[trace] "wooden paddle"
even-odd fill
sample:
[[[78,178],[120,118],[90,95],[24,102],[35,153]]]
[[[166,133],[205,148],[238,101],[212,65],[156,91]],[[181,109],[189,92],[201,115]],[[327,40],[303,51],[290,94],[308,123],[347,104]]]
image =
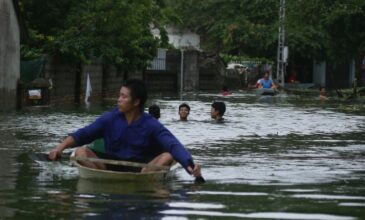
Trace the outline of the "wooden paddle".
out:
[[[194,182],[198,184],[202,184],[206,182],[204,178],[201,176],[200,177],[196,177]]]

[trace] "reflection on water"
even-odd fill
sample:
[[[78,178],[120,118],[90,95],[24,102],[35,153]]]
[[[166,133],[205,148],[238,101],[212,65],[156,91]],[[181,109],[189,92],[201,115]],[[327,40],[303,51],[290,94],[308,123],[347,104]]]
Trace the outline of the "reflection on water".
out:
[[[200,216],[210,217],[209,216],[216,218],[217,217],[240,218],[261,219],[295,219],[316,220],[351,220],[356,218],[340,216],[321,214],[294,213],[276,212],[254,213],[245,214],[241,213],[229,213],[213,211],[203,211],[181,210],[169,210],[167,211],[162,211],[161,213],[169,215],[177,215]]]
[[[155,182],[151,182],[147,184],[145,183],[125,182],[121,183],[116,181],[109,181],[95,180],[83,179],[79,178],[77,182],[77,186],[76,188],[78,193],[83,194],[137,194],[157,198],[168,198],[170,195],[169,187],[165,183]]]
[[[365,114],[360,112],[344,113],[336,102],[323,103],[307,97],[284,95],[277,97],[258,97],[252,94],[240,93],[227,97],[210,94],[195,95],[185,100],[191,107],[188,123],[179,122],[177,111],[181,101],[162,99],[156,99],[149,101],[161,105],[161,120],[187,147],[202,166],[207,183],[203,185],[193,185],[193,178],[180,168],[176,170],[176,175],[167,182],[137,184],[79,179],[77,168],[70,165],[69,161],[54,162],[38,161],[28,155],[48,151],[52,148],[70,132],[91,122],[103,112],[111,109],[113,105],[89,110],[41,110],[19,113],[15,115],[0,115],[0,218],[21,219],[57,218],[72,219],[76,218],[97,219],[121,218],[132,219],[148,218],[153,219],[246,218],[251,219],[349,219],[362,218],[365,214],[364,208],[365,204]],[[227,105],[224,124],[212,124],[210,117],[210,105],[213,100],[224,100]]]

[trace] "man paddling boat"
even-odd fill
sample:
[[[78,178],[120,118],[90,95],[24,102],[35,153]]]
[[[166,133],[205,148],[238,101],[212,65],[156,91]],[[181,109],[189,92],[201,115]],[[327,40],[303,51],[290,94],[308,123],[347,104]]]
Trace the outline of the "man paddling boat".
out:
[[[272,79],[268,78],[270,77],[270,75],[269,71],[265,71],[264,76],[263,74],[263,78],[259,79],[257,82],[257,88],[262,89],[271,89],[275,90],[277,89]]]
[[[201,172],[199,164],[194,164],[192,156],[170,131],[159,122],[143,111],[145,103],[147,99],[147,92],[144,83],[139,80],[133,79],[128,81],[121,87],[118,102],[118,107],[104,114],[98,118],[91,124],[72,133],[61,143],[50,152],[48,156],[50,160],[57,160],[66,148],[81,146],[88,144],[99,138],[103,138],[105,146],[105,153],[101,153],[95,152],[86,147],[80,147],[75,150],[75,157],[82,157],[124,160],[162,166],[168,166],[172,164],[175,159],[178,162],[191,174],[196,177],[201,177]],[[96,169],[107,169],[112,167],[102,163],[86,161],[79,161],[85,166]],[[149,167],[145,167],[141,169],[132,171],[148,172],[153,170]]]

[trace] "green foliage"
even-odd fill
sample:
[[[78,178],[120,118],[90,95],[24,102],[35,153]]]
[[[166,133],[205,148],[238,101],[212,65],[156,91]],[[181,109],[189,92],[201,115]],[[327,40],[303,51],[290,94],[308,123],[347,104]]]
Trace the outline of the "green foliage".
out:
[[[277,40],[276,35],[277,27],[278,5],[277,1],[267,0],[254,1],[248,0],[208,0],[204,1],[184,0],[178,0],[175,5],[176,11],[182,18],[184,26],[198,32],[202,38],[202,45],[204,49],[212,50],[225,53],[239,55],[246,55],[262,57],[274,56],[277,53],[275,49]]]
[[[61,54],[77,62],[88,62],[91,57],[101,57],[105,61],[116,65],[121,69],[128,71],[144,68],[151,59],[155,56],[156,50],[160,45],[166,44],[167,39],[166,35],[162,35],[161,39],[154,37],[150,31],[150,25],[154,23],[154,26],[163,30],[163,22],[167,21],[163,9],[163,1],[159,0],[132,1],[130,0],[81,0],[77,1],[67,0],[56,1],[26,0],[21,1],[21,6],[28,24],[33,42],[28,47],[38,48],[42,53],[55,54]]]
[[[267,57],[274,60],[276,55],[278,28],[279,0],[207,0],[203,1],[193,0],[171,0],[170,3],[181,18],[181,24],[200,34],[202,39],[203,48],[229,54],[253,57]],[[289,48],[292,57],[323,59],[336,62],[340,61],[345,62],[360,54],[364,54],[365,24],[365,0],[286,0],[286,17],[285,21],[286,37],[285,41]]]
[[[23,45],[22,50],[22,56],[33,56],[44,53],[56,54],[61,53],[73,60],[87,62],[92,56],[101,57],[106,61],[117,65],[121,68],[127,70],[141,69],[154,57],[157,47],[169,48],[167,34],[164,28],[165,24],[174,24],[178,26],[185,27],[200,34],[203,49],[244,57],[262,57],[275,61],[277,50],[279,0],[146,0],[142,1],[122,0],[81,0],[77,1],[69,0],[50,1],[36,0],[20,0],[22,10],[24,14],[32,41],[29,45]],[[291,57],[313,58],[327,60],[331,62],[345,62],[355,57],[357,61],[365,55],[365,0],[286,0],[286,17],[285,21],[286,37],[286,43],[289,47]],[[150,31],[151,25],[160,30],[161,38],[155,38]]]
[[[324,29],[326,33],[328,38],[327,47],[329,54],[330,58],[337,60],[345,58],[349,59],[353,58],[356,54],[365,52],[365,45],[364,41],[365,37],[365,1],[354,0],[348,1],[340,1],[338,0],[333,2],[326,15],[322,21]]]
[[[287,7],[286,32],[287,30],[286,42],[294,53],[299,53],[305,56],[329,60],[337,62],[341,61],[343,62],[353,58],[359,53],[364,50],[364,46],[365,10],[365,1],[359,0],[349,0],[345,1],[339,0],[303,0],[293,1],[288,2]]]
[[[22,56],[22,60],[31,60],[39,58],[42,54],[42,50],[38,48],[32,47],[27,46],[29,45],[21,45],[20,50],[20,52]]]

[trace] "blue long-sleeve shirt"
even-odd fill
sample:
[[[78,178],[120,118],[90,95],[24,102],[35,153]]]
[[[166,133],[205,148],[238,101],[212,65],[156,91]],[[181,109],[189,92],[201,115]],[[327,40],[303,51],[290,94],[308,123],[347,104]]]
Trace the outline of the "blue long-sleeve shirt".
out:
[[[76,141],[77,146],[88,144],[97,139],[102,138],[104,139],[105,149],[105,153],[114,156],[123,160],[136,160],[148,162],[163,152],[169,152],[177,162],[178,162],[186,169],[192,162],[192,156],[170,131],[159,122],[146,113],[142,113],[140,118],[129,125],[124,114],[116,108],[115,109],[102,115],[93,122],[93,123],[70,134]]]

